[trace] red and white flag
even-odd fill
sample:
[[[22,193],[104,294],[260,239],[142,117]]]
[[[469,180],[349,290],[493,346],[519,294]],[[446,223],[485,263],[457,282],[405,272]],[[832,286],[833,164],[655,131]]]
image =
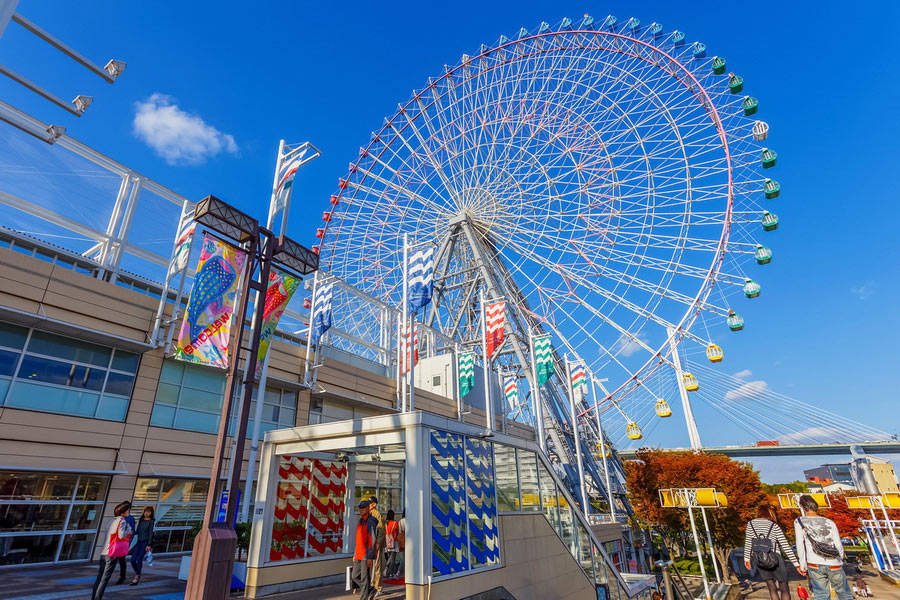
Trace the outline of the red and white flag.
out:
[[[504,340],[505,312],[505,302],[501,301],[485,305],[486,331],[486,349],[488,357],[492,357],[496,349],[502,347]]]
[[[410,325],[408,323],[404,329],[404,334],[401,340],[401,372],[405,373],[409,371],[411,366],[417,364],[419,359],[418,350],[418,323],[414,323],[414,331],[412,343],[412,362],[410,365],[409,352]]]

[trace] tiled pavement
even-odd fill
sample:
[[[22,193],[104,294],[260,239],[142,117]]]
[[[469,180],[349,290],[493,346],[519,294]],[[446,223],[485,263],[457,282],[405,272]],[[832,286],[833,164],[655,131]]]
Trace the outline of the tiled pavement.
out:
[[[0,600],[89,600],[98,569],[98,563],[81,564],[0,569]],[[133,574],[129,563],[126,583],[120,586],[108,585],[103,600],[184,600],[185,582],[177,580],[180,558],[156,559],[152,566],[144,566],[141,582],[138,586],[128,586]],[[333,600],[358,599],[358,597],[345,592],[343,584],[269,596],[273,600]],[[399,586],[385,586],[385,594],[378,599],[397,600],[404,598],[403,588]],[[118,577],[118,570],[109,581],[114,584]],[[243,598],[242,593],[236,592],[232,598]]]

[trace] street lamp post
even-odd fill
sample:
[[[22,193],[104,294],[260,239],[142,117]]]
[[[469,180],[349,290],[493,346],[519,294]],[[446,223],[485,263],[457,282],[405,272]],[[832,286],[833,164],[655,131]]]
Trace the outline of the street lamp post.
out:
[[[257,361],[269,273],[273,263],[304,276],[318,269],[318,255],[284,236],[277,237],[268,229],[260,226],[257,220],[213,196],[208,196],[196,204],[194,216],[195,221],[245,247],[248,257],[238,308],[235,314],[237,329],[230,361],[202,529],[195,539],[185,597],[189,600],[226,600],[229,596],[237,538],[233,525],[237,508],[237,490],[240,484],[241,468]],[[228,491],[224,523],[217,522],[218,507],[215,499],[225,457],[229,421],[237,396],[235,381],[243,376],[238,420],[234,436],[237,441],[231,460],[233,467],[226,487]],[[251,290],[259,294],[248,346],[243,347],[244,329]],[[241,350],[246,350],[247,354],[242,375],[239,368]]]

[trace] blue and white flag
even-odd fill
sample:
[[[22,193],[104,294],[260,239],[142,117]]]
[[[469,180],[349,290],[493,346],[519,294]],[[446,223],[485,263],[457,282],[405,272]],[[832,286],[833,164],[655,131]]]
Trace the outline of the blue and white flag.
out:
[[[409,260],[408,271],[408,306],[410,311],[414,311],[429,304],[432,298],[433,288],[434,258],[434,247],[427,248],[413,253]]]
[[[309,343],[317,344],[320,338],[332,325],[332,296],[334,281],[329,282],[320,282],[316,291],[311,318],[312,328]]]

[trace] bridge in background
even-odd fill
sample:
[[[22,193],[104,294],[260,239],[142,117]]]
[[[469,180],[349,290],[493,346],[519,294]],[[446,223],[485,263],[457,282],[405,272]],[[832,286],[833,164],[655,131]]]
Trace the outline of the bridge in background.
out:
[[[867,454],[900,454],[900,440],[879,442],[815,444],[783,445],[703,447],[700,452],[721,454],[734,458],[746,458],[776,456],[850,455],[850,447],[858,446]],[[625,460],[636,458],[637,449],[624,449],[618,451],[618,455]],[[673,448],[664,450],[690,452],[691,448]]]

